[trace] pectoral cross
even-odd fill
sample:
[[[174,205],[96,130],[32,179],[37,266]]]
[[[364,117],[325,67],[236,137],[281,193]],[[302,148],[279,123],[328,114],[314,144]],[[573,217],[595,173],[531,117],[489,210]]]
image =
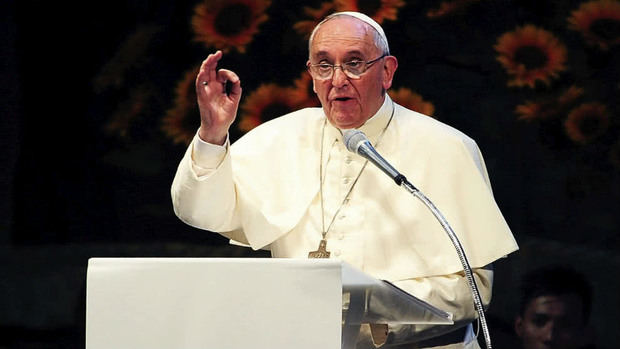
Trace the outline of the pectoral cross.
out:
[[[325,239],[321,239],[318,249],[314,251],[309,252],[308,257],[309,258],[329,258],[330,254],[330,252],[326,250],[326,246],[327,242]]]

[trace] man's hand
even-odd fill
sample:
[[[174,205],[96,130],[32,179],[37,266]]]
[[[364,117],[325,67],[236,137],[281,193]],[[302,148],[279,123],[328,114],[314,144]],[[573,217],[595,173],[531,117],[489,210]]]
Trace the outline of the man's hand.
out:
[[[233,72],[229,70],[223,69],[216,70],[218,61],[222,58],[222,52],[218,50],[215,54],[210,54],[202,64],[195,83],[198,103],[200,111],[201,123],[199,132],[199,136],[203,141],[214,144],[223,145],[226,140],[227,133],[236,116],[242,91],[239,77]],[[226,83],[228,80],[232,85],[229,94],[226,94]]]

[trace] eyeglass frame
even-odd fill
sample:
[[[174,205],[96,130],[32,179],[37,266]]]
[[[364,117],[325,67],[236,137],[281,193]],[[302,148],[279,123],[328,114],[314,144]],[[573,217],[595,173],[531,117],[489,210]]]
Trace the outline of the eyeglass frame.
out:
[[[313,64],[308,62],[306,67],[310,74],[315,78],[321,80],[328,80],[333,79],[335,72],[336,67],[341,69],[341,70],[348,78],[356,80],[361,79],[362,75],[366,73],[371,66],[378,61],[388,56],[388,53],[383,53],[383,55],[375,59],[367,61],[357,61],[353,60],[342,64],[319,63]],[[363,72],[359,75],[355,76],[350,75],[350,74],[347,70],[342,67],[350,62],[362,62],[365,64],[365,68]],[[327,65],[331,66],[332,70],[330,76],[325,78],[318,76],[314,75],[311,68],[320,66],[321,65]]]

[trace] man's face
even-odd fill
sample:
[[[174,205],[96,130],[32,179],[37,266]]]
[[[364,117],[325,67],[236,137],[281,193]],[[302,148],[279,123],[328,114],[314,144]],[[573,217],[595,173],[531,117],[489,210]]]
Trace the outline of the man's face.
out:
[[[336,68],[332,79],[323,80],[313,79],[314,88],[330,123],[334,126],[341,129],[356,128],[360,126],[378,111],[384,100],[383,92],[391,86],[392,78],[397,66],[396,57],[388,56],[370,66],[360,79],[351,79],[345,75],[341,69]],[[315,34],[310,51],[310,63],[315,64],[323,62],[338,65],[354,60],[370,61],[380,57],[383,53],[375,46],[372,33],[372,28],[362,21],[346,16],[340,16],[323,23]]]
[[[557,348],[568,349],[580,347],[583,343],[584,331],[582,302],[577,295],[562,295],[558,296],[541,296],[534,299],[528,304],[522,316],[517,317],[515,324],[515,331],[520,338],[524,349],[548,349]]]

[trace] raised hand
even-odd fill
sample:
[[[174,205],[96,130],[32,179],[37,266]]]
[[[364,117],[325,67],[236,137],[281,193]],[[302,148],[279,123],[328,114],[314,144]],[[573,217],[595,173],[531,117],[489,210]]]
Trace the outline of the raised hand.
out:
[[[233,72],[229,70],[223,69],[216,70],[218,62],[222,57],[222,51],[218,51],[210,55],[203,61],[195,82],[197,98],[200,111],[201,123],[199,132],[199,136],[203,141],[214,144],[223,145],[226,140],[227,133],[236,116],[242,91],[239,77]],[[228,80],[233,85],[228,95],[226,92],[226,83]]]

